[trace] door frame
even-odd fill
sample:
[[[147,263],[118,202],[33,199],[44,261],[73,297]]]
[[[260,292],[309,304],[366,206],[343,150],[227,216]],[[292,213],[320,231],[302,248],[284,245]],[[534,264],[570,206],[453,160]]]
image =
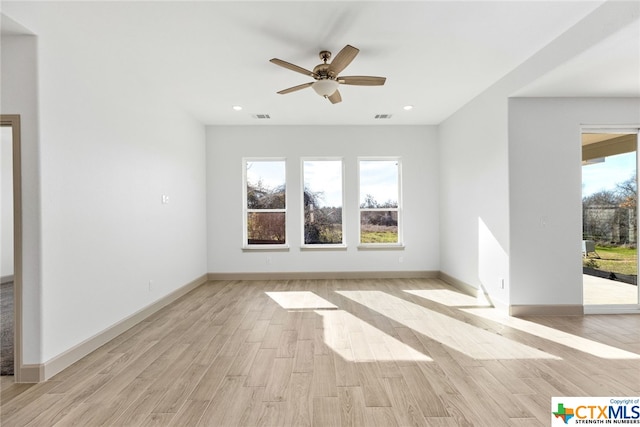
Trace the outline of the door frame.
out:
[[[20,115],[14,114],[2,114],[0,117],[0,126],[5,127],[11,127],[12,131],[13,180],[13,185],[14,217],[13,222],[14,244],[14,340],[14,382],[21,382],[21,375],[23,367],[22,342],[22,308],[23,285],[22,280],[23,276],[22,239],[22,188],[21,175],[21,138]]]
[[[640,158],[640,125],[620,126],[621,125],[605,126],[583,126],[580,134],[589,133],[631,134],[636,133],[636,186],[640,189]],[[599,304],[585,305],[583,301],[583,310],[584,314],[640,314],[640,283],[637,283],[636,296],[637,300],[636,304]],[[640,230],[640,215],[637,214],[636,225],[636,230]],[[637,255],[636,263],[640,269],[640,249]],[[640,213],[640,202],[636,208]],[[640,246],[640,242],[636,242],[636,245]],[[584,293],[584,283],[583,285],[583,295]]]

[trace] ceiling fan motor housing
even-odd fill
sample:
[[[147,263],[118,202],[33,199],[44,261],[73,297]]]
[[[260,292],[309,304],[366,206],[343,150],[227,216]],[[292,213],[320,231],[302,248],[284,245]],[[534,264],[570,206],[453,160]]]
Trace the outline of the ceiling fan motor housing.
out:
[[[325,63],[324,64],[320,64],[314,67],[313,72],[319,76],[319,79],[331,79],[335,78],[334,72],[330,71],[330,65]]]

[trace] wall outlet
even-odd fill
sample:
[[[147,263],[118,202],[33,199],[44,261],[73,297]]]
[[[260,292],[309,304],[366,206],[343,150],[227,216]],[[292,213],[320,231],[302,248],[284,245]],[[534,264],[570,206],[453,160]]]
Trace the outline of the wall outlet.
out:
[[[168,204],[170,200],[169,196],[167,195],[162,195],[162,204]]]
[[[270,265],[272,261],[271,258],[272,257],[267,257],[265,261],[267,265]]]
[[[499,280],[500,289],[505,289],[505,280],[506,279],[502,278],[497,279]]]
[[[400,256],[398,260],[399,263],[403,263],[404,260],[402,256]]]
[[[153,280],[149,280],[148,285],[148,290],[150,293],[153,289]]]

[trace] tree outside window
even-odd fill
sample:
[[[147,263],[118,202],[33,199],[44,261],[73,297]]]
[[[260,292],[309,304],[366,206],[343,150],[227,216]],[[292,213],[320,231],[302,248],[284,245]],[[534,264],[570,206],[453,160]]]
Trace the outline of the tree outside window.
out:
[[[303,236],[304,245],[335,245],[343,243],[343,201],[342,160],[303,160],[303,179],[304,183],[303,196],[304,217]]]
[[[246,160],[245,165],[245,182],[246,186],[245,205],[246,245],[286,245],[286,169],[284,160]]]

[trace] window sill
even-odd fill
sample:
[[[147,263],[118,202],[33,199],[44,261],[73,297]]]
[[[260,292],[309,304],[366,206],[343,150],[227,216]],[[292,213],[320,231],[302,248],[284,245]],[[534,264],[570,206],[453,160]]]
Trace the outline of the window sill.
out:
[[[315,245],[311,244],[312,245],[302,245],[300,248],[301,251],[317,251],[334,250],[347,251],[347,244],[319,244]]]
[[[242,252],[288,252],[291,248],[287,245],[248,245],[242,247]]]
[[[361,244],[357,246],[358,251],[359,250],[404,250],[405,248],[404,244],[387,244],[382,243],[378,244]]]

